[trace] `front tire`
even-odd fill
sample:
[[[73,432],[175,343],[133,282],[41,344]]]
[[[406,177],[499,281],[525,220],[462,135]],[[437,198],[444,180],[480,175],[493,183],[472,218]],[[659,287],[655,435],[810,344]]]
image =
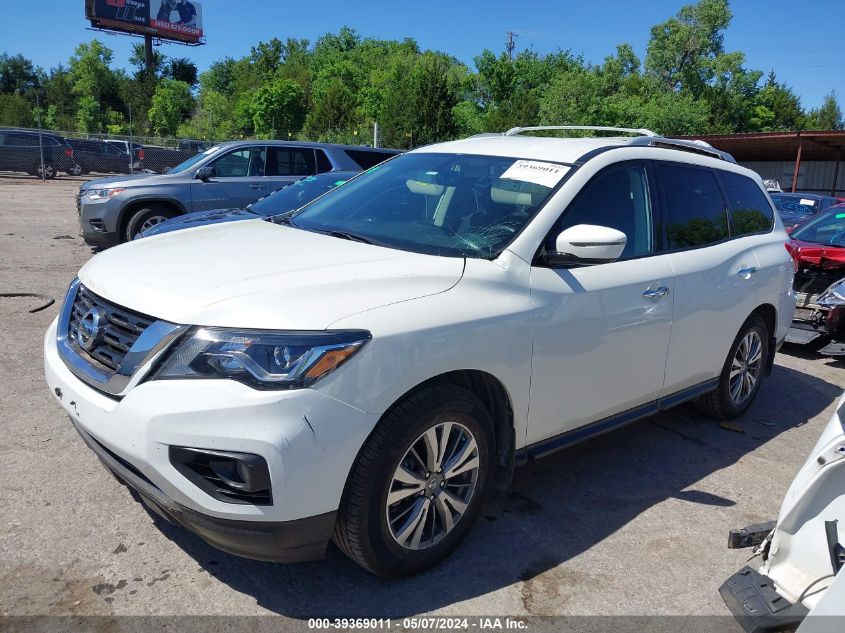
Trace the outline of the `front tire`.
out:
[[[720,420],[726,420],[738,417],[747,411],[756,397],[763,380],[768,362],[770,334],[763,318],[755,313],[746,320],[732,345],[727,359],[720,374],[717,388],[701,397],[698,402],[700,408],[710,416]]]
[[[376,575],[390,577],[409,575],[435,565],[451,553],[468,533],[480,513],[492,474],[493,425],[490,413],[470,391],[451,385],[420,388],[387,412],[366,442],[353,466],[341,504],[334,536],[335,543],[352,560]]]
[[[43,179],[50,180],[55,178],[57,173],[55,165],[51,162],[45,161],[42,165],[42,163],[37,164],[34,170],[36,176]]]
[[[124,233],[124,241],[131,241],[138,234],[153,227],[154,226],[175,216],[175,213],[170,209],[166,207],[156,205],[142,208],[133,213],[126,225],[126,229]]]

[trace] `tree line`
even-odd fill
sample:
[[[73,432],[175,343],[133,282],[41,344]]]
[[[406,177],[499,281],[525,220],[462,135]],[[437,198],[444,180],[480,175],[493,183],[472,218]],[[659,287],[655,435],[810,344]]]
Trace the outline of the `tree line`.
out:
[[[806,110],[792,89],[771,72],[747,68],[743,52],[725,50],[723,36],[733,17],[727,0],[702,0],[681,8],[677,14],[652,28],[644,60],[625,42],[601,63],[591,63],[569,50],[543,54],[527,49],[512,57],[486,49],[474,58],[474,69],[445,52],[422,50],[414,39],[386,40],[363,37],[348,26],[313,41],[294,38],[258,42],[244,58],[224,57],[201,74],[188,58],[169,58],[156,50],[152,70],[145,67],[143,46],[136,43],[129,61],[132,71],[114,68],[113,52],[97,39],[79,45],[68,62],[45,72],[21,54],[0,54],[0,123],[90,133],[172,136],[213,140],[250,137],[307,139],[360,144],[371,141],[373,123],[378,121],[383,145],[401,148],[522,125],[581,124],[645,127],[670,135],[806,129],[844,129],[845,121],[834,91],[818,109]]]

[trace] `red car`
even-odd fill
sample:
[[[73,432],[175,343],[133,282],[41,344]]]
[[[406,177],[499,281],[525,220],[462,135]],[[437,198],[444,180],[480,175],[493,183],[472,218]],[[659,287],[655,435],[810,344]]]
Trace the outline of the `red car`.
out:
[[[845,204],[839,204],[808,219],[790,230],[790,239],[786,245],[795,263],[795,276],[794,287],[797,297],[797,305],[792,326],[785,341],[792,343],[822,345],[820,353],[833,356],[845,356]]]

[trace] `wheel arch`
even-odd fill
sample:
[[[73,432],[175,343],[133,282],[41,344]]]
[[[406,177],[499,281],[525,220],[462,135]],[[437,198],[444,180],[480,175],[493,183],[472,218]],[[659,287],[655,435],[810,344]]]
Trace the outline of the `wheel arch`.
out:
[[[496,467],[491,485],[500,490],[506,490],[511,482],[515,460],[515,431],[513,405],[511,397],[503,382],[488,372],[476,369],[461,369],[448,371],[429,378],[409,389],[386,408],[379,421],[391,410],[416,392],[427,387],[438,385],[453,385],[467,390],[479,399],[493,419],[496,463]],[[366,439],[358,450],[359,455],[366,443]],[[353,464],[358,462],[357,454]]]
[[[752,311],[752,315],[755,314],[760,316],[763,320],[769,333],[769,352],[766,364],[765,371],[766,376],[770,375],[772,371],[777,343],[776,339],[778,314],[776,309],[772,304],[766,303],[758,306]]]
[[[145,207],[153,205],[160,205],[171,209],[176,212],[176,215],[182,215],[188,212],[182,203],[175,199],[153,197],[129,200],[121,209],[118,219],[117,230],[118,236],[122,239],[125,234],[127,226],[131,217],[139,210]]]

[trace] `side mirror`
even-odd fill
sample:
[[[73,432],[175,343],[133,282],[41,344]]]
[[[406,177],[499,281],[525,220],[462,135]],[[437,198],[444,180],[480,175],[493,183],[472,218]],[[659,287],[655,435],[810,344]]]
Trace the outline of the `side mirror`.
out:
[[[195,173],[195,178],[206,182],[211,178],[215,177],[215,168],[210,165],[206,165],[199,168]]]
[[[617,260],[621,255],[627,243],[627,236],[617,229],[601,226],[581,224],[569,228],[560,233],[556,240],[556,252],[547,254],[547,263],[561,265],[587,265],[607,263]]]

